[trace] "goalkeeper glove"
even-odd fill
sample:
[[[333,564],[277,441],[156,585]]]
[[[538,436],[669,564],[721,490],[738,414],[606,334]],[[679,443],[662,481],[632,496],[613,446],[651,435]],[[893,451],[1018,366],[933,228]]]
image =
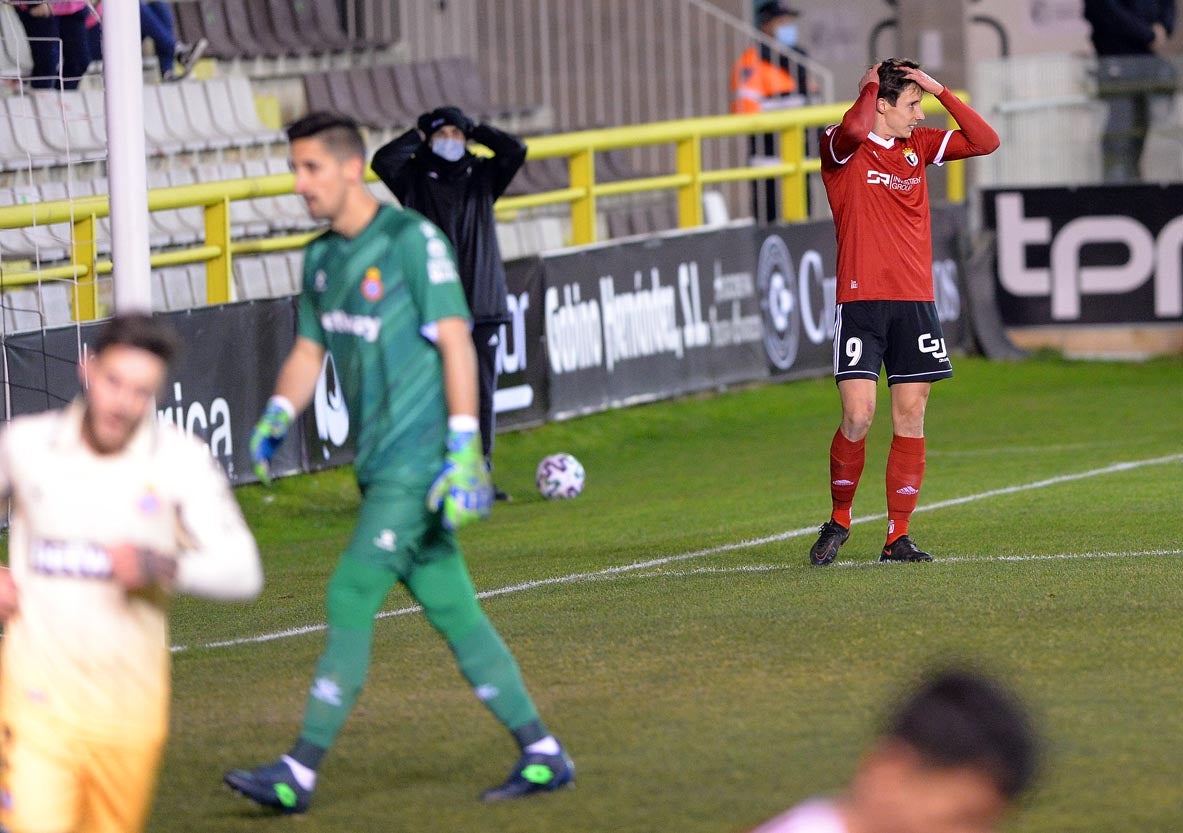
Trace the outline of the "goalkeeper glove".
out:
[[[492,509],[493,495],[491,480],[480,450],[476,419],[472,417],[451,417],[449,421],[449,428],[444,466],[429,489],[426,501],[428,510],[442,513],[443,527],[453,531],[473,521],[487,517]]]
[[[267,485],[271,483],[270,462],[272,457],[286,435],[293,421],[295,415],[294,406],[285,398],[277,395],[270,398],[264,411],[251,436],[249,448],[254,470],[260,481]]]

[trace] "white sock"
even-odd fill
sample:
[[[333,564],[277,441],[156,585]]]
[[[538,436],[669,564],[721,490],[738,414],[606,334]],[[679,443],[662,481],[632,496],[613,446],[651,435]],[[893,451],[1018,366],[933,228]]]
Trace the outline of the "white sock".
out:
[[[290,769],[297,783],[302,789],[311,791],[314,788],[317,777],[316,771],[309,768],[287,755],[282,755],[281,759]]]
[[[531,754],[557,755],[561,752],[561,748],[557,740],[553,736],[549,735],[526,746],[524,751]]]

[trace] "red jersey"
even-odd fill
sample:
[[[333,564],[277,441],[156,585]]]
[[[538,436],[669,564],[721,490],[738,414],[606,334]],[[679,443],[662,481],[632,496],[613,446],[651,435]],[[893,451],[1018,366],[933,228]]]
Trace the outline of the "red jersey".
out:
[[[916,126],[908,139],[885,139],[872,133],[879,84],[869,82],[838,125],[826,127],[820,142],[822,176],[835,222],[837,241],[837,303],[865,300],[934,301],[930,210],[925,170],[928,165],[990,153],[1000,144],[996,133],[976,112],[946,89],[936,96],[961,127],[957,131]]]

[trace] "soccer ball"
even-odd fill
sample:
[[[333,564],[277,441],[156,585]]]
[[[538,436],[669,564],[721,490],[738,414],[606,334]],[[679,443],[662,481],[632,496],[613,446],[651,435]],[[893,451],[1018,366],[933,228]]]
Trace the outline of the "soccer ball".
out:
[[[541,460],[537,468],[535,481],[540,494],[548,500],[565,499],[577,497],[582,491],[584,486],[585,474],[582,464],[572,455],[565,453],[556,453],[547,456]]]

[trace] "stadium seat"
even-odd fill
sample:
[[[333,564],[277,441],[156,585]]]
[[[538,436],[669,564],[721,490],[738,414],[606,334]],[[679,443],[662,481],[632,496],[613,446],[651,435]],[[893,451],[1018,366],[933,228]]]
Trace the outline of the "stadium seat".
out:
[[[190,266],[176,266],[162,269],[157,272],[160,277],[164,303],[167,310],[178,310],[189,309],[198,305],[194,297],[193,290],[189,277]]]
[[[204,211],[200,206],[193,206],[175,210],[184,225],[195,230],[198,235],[198,239],[204,239],[205,228]],[[195,169],[187,166],[181,166],[173,169],[167,173],[167,186],[179,186],[196,184],[201,181],[197,178]],[[150,172],[149,177],[154,176]]]
[[[325,78],[332,106],[331,110],[348,116],[363,124],[368,126],[373,116],[369,113],[364,112],[362,108],[354,98],[353,90],[348,77],[348,71],[343,69],[336,69],[325,72]]]
[[[46,145],[57,153],[59,160],[93,161],[105,158],[106,154],[105,144],[96,144],[94,135],[91,129],[85,103],[78,91],[33,92],[27,99]]]
[[[378,180],[379,181],[367,182],[368,189],[373,196],[381,202],[392,205],[400,205],[399,201],[382,181]]]
[[[169,311],[164,285],[166,278],[163,274],[165,270],[153,269],[150,274],[151,307],[154,312]]]
[[[232,200],[230,205],[231,232],[234,237],[248,236],[253,237],[265,236],[270,230],[268,221],[255,210],[251,200]],[[199,165],[195,168],[196,181],[203,183],[240,180],[246,177],[241,163],[230,163],[216,164],[210,163]]]
[[[59,162],[57,152],[44,141],[37,119],[30,96],[17,95],[5,98],[5,105],[16,148],[24,152],[25,164],[34,167],[48,167]]]
[[[185,142],[170,130],[157,93],[158,85],[145,85],[143,92],[143,116],[146,152],[152,156],[174,156],[186,151]]]
[[[433,61],[418,61],[410,65],[411,73],[419,95],[419,99],[424,105],[424,110],[431,110],[441,106],[455,103],[447,100],[440,84]]]
[[[289,262],[289,269],[294,279],[298,291],[302,287],[303,279],[303,268],[304,254],[303,249],[294,249],[289,251],[285,254]]]
[[[422,99],[411,65],[404,63],[389,65],[387,69],[394,89],[406,112],[412,114],[412,123],[417,119],[419,115],[440,106],[439,102],[428,103]]]
[[[224,9],[220,0],[204,0],[200,2],[182,2],[174,4],[179,33],[186,43],[195,43],[204,37],[208,42],[206,56],[220,60],[232,60],[241,56],[240,48],[231,35],[226,19]]]
[[[189,121],[181,94],[176,84],[162,84],[146,84],[144,88],[145,108],[145,130],[147,134],[148,111],[158,112],[163,122],[164,131],[180,143],[184,151],[192,153],[208,149],[208,144]]]
[[[387,114],[377,96],[374,74],[370,67],[356,67],[345,71],[352,98],[358,114],[360,123],[376,129],[387,129],[396,123],[394,114]]]
[[[249,29],[255,42],[259,44],[262,56],[270,58],[276,58],[291,54],[295,54],[290,46],[282,41],[275,32],[267,5],[259,0],[253,2],[237,3],[233,4],[242,9]]]
[[[267,0],[266,4],[273,29],[277,37],[287,48],[291,55],[316,55],[326,53],[326,48],[322,44],[302,38],[295,14],[295,5],[302,4],[304,0]]]
[[[18,288],[5,291],[2,298],[4,329],[9,333],[22,331],[37,330],[42,327],[43,317],[41,312],[39,294],[35,288]]]
[[[337,0],[303,0],[296,6],[298,13],[301,5],[311,7],[311,19],[314,24],[314,31],[310,33],[319,41],[328,45],[335,51],[347,51],[368,46],[368,44],[352,42],[342,26]]]
[[[264,125],[259,116],[249,79],[239,76],[226,79],[229,99],[215,99],[215,89],[206,87],[212,102],[229,100],[232,104],[235,118],[244,133],[253,137],[255,142],[267,143],[274,142],[286,142],[286,135],[281,131],[272,130]]]
[[[98,146],[106,148],[108,142],[106,128],[104,90],[97,88],[80,89],[83,104],[94,141]]]
[[[237,300],[253,300],[274,297],[277,293],[273,292],[263,261],[259,257],[243,256],[233,259],[234,282]]]
[[[310,220],[301,199],[291,194],[251,199],[248,203],[256,214],[267,222],[272,231],[293,231],[309,227]],[[241,164],[242,175],[249,177],[261,177],[279,173],[287,173],[286,160],[283,169],[272,171],[265,160],[247,160]]]
[[[179,94],[188,122],[195,136],[203,142],[206,148],[215,151],[223,150],[232,146],[250,144],[249,138],[234,134],[228,135],[221,130],[214,116],[206,91],[207,83],[198,81],[189,81],[185,83],[169,85],[172,90]]]
[[[203,306],[207,304],[207,270],[205,262],[197,264],[191,264],[188,268],[188,273],[189,281],[195,306]]]
[[[151,245],[191,245],[204,237],[204,219],[200,209],[187,208],[156,211],[149,212],[149,232]],[[170,187],[172,183],[168,172],[159,170],[151,171],[147,171],[147,184],[149,189]],[[105,191],[106,185],[104,181],[103,186]]]
[[[53,327],[68,324],[74,321],[71,307],[73,298],[73,285],[65,281],[50,281],[40,284],[39,289],[40,301],[45,327]]]
[[[704,214],[704,224],[708,226],[726,225],[730,220],[729,211],[725,196],[719,190],[705,190],[702,194]]]
[[[63,260],[67,257],[70,248],[71,234],[69,223],[57,223],[50,225],[33,225],[19,230],[26,244],[18,251],[41,262]],[[19,186],[0,196],[0,200],[11,200],[8,204],[17,205],[31,204],[43,201],[65,198],[65,186],[60,183],[43,185],[47,192],[44,197],[40,190],[31,186]]]
[[[18,144],[13,128],[13,122],[7,111],[7,107],[0,107],[0,171],[13,171],[28,168],[30,164],[29,158]]]
[[[440,92],[446,101],[457,106],[475,118],[489,118],[498,114],[490,101],[490,97],[483,78],[472,58],[466,56],[442,58],[431,62],[436,75]]]
[[[539,251],[547,252],[563,248],[565,244],[564,233],[561,220],[555,216],[545,216],[534,219],[537,228],[539,247]]]
[[[516,222],[497,222],[495,228],[498,245],[502,259],[506,261],[516,259],[523,255]]]
[[[246,4],[237,0],[201,0],[203,7],[210,8],[220,8],[223,15],[230,39],[237,45],[240,58],[277,57],[278,53],[272,54],[255,38],[247,15]],[[208,10],[205,24],[209,25]]]
[[[263,255],[261,259],[268,277],[269,285],[277,295],[286,295],[295,294],[300,291],[301,275],[292,273],[290,262],[285,252],[275,252]]]
[[[302,198],[294,194],[286,194],[276,197],[277,202],[281,204],[283,214],[293,229],[306,231],[319,227],[321,224],[310,216]],[[265,161],[267,174],[291,173],[287,159],[279,157],[268,157]]]

